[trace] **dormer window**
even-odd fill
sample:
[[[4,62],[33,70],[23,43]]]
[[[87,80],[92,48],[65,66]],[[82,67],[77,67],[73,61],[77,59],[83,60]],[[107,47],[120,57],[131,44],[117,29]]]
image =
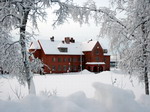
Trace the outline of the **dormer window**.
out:
[[[59,47],[58,50],[61,52],[68,52],[68,48],[63,48]]]

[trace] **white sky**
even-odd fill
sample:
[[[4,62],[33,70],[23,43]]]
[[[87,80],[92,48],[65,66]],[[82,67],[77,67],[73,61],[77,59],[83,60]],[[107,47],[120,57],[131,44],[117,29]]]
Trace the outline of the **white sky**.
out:
[[[87,41],[91,39],[96,40],[100,40],[98,41],[102,42],[108,46],[108,40],[106,39],[98,38],[99,33],[100,29],[100,26],[96,26],[92,20],[90,23],[91,24],[84,24],[81,26],[80,27],[79,23],[76,23],[71,20],[70,20],[59,26],[58,26],[54,29],[52,26],[54,18],[54,14],[50,13],[53,12],[49,9],[46,11],[49,13],[47,18],[46,20],[48,21],[44,22],[38,21],[38,25],[39,31],[36,30],[36,34],[38,34],[39,35],[35,38],[38,39],[48,39],[52,36],[54,36],[56,40],[63,40],[65,36],[66,37],[72,37],[77,41],[84,42],[82,41]],[[109,0],[93,0],[95,1],[97,6],[101,7],[106,6],[108,7],[109,5]],[[88,0],[74,0],[74,2],[78,4],[82,4]],[[29,29],[31,28],[29,27],[28,27]]]

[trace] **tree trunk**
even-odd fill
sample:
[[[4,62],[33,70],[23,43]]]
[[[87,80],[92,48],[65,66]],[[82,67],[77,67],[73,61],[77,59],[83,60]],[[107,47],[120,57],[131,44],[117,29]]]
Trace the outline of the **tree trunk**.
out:
[[[20,41],[21,49],[23,60],[24,68],[26,76],[25,75],[27,83],[29,92],[30,95],[31,93],[31,82],[33,78],[32,74],[31,73],[31,69],[29,63],[29,59],[27,50],[26,41],[26,36],[25,31],[26,33],[26,28],[28,17],[28,15],[30,11],[30,9],[24,8],[22,20],[19,22],[21,23],[20,30]]]
[[[148,95],[149,95],[149,85],[148,72],[148,60],[147,51],[147,47],[148,45],[146,43],[146,39],[144,39],[144,43],[143,54],[143,60],[144,58],[143,62],[144,62],[143,70],[144,68],[143,73],[144,77],[143,75],[144,78],[145,88],[145,94]]]
[[[148,38],[147,38],[149,33],[147,33],[145,26],[145,24],[142,24],[143,38],[144,39],[143,44],[143,61],[144,63],[143,70],[144,68],[143,73],[144,77],[143,75],[144,79],[145,87],[145,94],[148,95],[149,95],[149,85],[148,72],[148,51],[147,53],[148,46],[147,41],[148,43]]]
[[[145,72],[144,77],[145,89],[145,94],[148,95],[149,95],[149,85],[148,74],[149,73]],[[146,66],[145,71],[147,71],[147,67]]]

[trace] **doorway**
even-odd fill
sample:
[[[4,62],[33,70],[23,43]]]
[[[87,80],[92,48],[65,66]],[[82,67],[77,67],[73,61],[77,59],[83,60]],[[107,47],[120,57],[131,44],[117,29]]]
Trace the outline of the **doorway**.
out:
[[[98,72],[97,66],[94,66],[93,71],[94,72]]]

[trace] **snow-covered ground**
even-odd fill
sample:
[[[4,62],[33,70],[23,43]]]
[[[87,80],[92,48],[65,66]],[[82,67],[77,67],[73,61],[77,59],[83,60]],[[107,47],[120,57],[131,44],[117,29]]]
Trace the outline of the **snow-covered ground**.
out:
[[[27,88],[23,86],[20,86],[15,78],[10,78],[7,76],[4,76],[8,78],[0,77],[0,92],[1,90],[0,97],[0,112],[150,112],[150,97],[144,95],[144,85],[140,83],[136,77],[131,77],[128,75],[123,73],[119,70],[115,70],[103,72],[97,74],[91,73],[85,70],[79,73],[56,74],[50,75],[52,74],[46,75],[34,75],[34,81],[36,89],[37,96],[27,96]],[[16,100],[18,96],[21,100]]]

